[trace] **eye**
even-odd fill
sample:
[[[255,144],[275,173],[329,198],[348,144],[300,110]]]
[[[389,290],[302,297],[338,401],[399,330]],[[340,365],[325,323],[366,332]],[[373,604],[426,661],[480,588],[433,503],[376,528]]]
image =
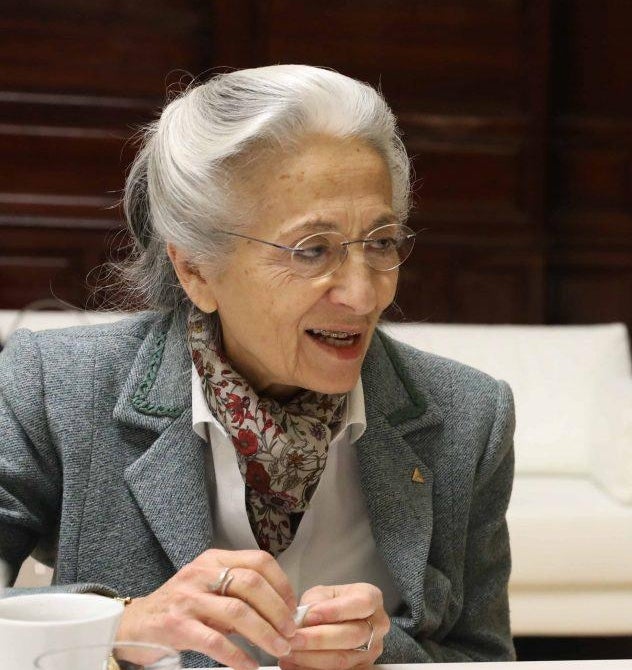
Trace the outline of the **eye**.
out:
[[[388,252],[397,249],[401,244],[401,240],[397,238],[385,236],[368,239],[365,243],[371,251]]]
[[[303,263],[318,263],[328,260],[332,254],[332,245],[330,241],[321,236],[316,236],[300,243],[295,248],[293,252],[293,261]]]
[[[296,248],[294,252],[294,256],[297,260],[308,261],[314,261],[326,257],[330,250],[329,246],[325,244],[311,244],[308,246]]]

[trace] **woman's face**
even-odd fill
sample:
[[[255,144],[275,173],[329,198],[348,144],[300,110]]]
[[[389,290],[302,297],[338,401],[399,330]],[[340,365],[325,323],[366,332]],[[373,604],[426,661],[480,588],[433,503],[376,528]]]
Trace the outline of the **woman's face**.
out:
[[[209,268],[199,267],[196,291],[187,291],[202,310],[217,309],[221,323],[225,351],[237,370],[261,393],[281,398],[291,395],[300,387],[325,393],[343,393],[353,388],[359,377],[362,363],[380,315],[395,297],[398,271],[378,272],[364,263],[362,245],[350,245],[347,259],[337,271],[327,277],[308,279],[294,274],[289,263],[289,253],[252,241],[236,238],[236,248],[225,270],[218,275]],[[291,247],[311,233],[334,228],[350,240],[362,238],[393,213],[390,175],[384,162],[375,150],[358,140],[341,140],[318,136],[310,138],[297,153],[267,158],[254,169],[254,174],[237,185],[237,197],[255,204],[255,219],[245,234]],[[342,346],[314,331],[356,334]]]

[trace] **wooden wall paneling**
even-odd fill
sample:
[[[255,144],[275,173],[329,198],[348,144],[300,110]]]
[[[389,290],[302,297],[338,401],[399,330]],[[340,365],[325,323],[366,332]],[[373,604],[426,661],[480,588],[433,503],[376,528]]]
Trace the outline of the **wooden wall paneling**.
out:
[[[63,96],[53,96],[42,101],[41,95],[7,96],[0,95],[0,116],[3,121],[11,121],[10,114],[14,112],[13,123],[0,122],[0,152],[7,167],[0,175],[0,223],[19,226],[60,226],[64,228],[116,228],[120,223],[120,216],[115,206],[121,195],[125,170],[135,150],[128,140],[133,131],[132,124],[126,126],[120,119],[103,127],[77,123],[82,120],[95,122],[93,116],[99,117],[99,108],[92,99],[78,103]],[[25,122],[18,112],[29,109],[29,122]],[[55,120],[50,124],[45,124],[48,112],[54,112]],[[64,123],[64,114],[68,110],[73,124]],[[109,114],[101,114],[101,120],[106,121]],[[138,108],[134,107],[134,116],[138,118]]]
[[[419,201],[411,220],[414,227],[427,229],[419,243],[430,256],[419,266],[416,256],[402,272],[399,299],[405,318],[472,319],[476,313],[492,321],[518,319],[542,320],[544,307],[541,248],[546,117],[548,99],[537,84],[548,78],[549,54],[549,0],[468,2],[464,0],[442,0],[378,2],[349,3],[276,0],[240,0],[235,3],[214,2],[215,34],[213,60],[222,65],[257,65],[280,62],[299,62],[329,66],[381,87],[403,126],[408,149],[415,156]],[[449,278],[459,268],[450,249],[456,243],[479,258],[477,277],[485,273],[480,263],[490,262],[489,277],[500,273],[489,248],[518,244],[517,252],[533,260],[528,270],[519,270],[521,288],[511,298],[523,304],[516,309],[506,301],[495,316],[489,315],[489,302],[475,290],[465,299],[454,287],[460,282]],[[225,36],[236,34],[239,25],[244,39],[229,40]],[[461,294],[467,282],[461,282]]]
[[[261,43],[265,38],[261,29],[258,10],[256,0],[232,0],[228,2],[221,0],[214,0],[208,4],[211,17],[211,31],[208,38],[210,53],[209,61],[212,66],[220,70],[253,67],[264,64],[261,60],[260,56],[262,49]],[[292,20],[291,14],[285,20]]]
[[[551,259],[551,277],[548,283],[549,301],[557,322],[566,323],[624,322],[632,325],[632,255],[629,250],[620,251],[614,250],[607,251],[585,250],[560,250]]]
[[[474,244],[485,244],[485,238],[492,235],[508,238],[529,237],[531,223],[529,209],[523,193],[523,176],[526,169],[524,141],[520,138],[522,131],[519,123],[510,124],[511,131],[500,119],[481,119],[446,117],[419,117],[415,119],[405,116],[408,151],[411,155],[417,180],[416,191],[418,202],[412,218],[421,227],[428,230],[427,236],[433,238],[437,235],[469,236]],[[487,126],[487,133],[480,127]]]
[[[4,252],[0,252],[0,298],[4,309],[21,309],[26,305],[40,299],[51,297],[50,282],[61,283],[63,287],[64,299],[75,305],[80,304],[82,296],[81,291],[77,290],[71,267],[71,261],[64,254],[56,255],[41,255],[35,258],[30,248],[24,255],[9,255]]]
[[[601,124],[568,119],[559,123],[559,138],[555,143],[552,167],[555,178],[555,196],[551,208],[551,217],[555,243],[559,245],[616,245],[632,247],[632,122],[612,122],[605,126]]]
[[[27,3],[5,0],[0,18],[0,61],[3,65],[0,75],[0,89],[20,91],[84,94],[103,96],[162,99],[166,75],[179,69],[198,72],[206,68],[210,54],[207,37],[210,32],[211,14],[208,3],[200,0],[158,0],[150,4],[101,0],[65,0],[61,2],[46,0],[33,0]]]
[[[415,264],[402,268],[395,308],[389,311],[388,316],[390,320],[478,323],[537,323],[543,308],[542,298],[544,294],[542,256],[537,250],[525,250],[519,245],[499,245],[495,248],[482,249],[471,246],[452,243],[427,247],[422,244],[415,251]]]
[[[461,113],[465,110],[519,110],[521,97],[519,76],[520,60],[516,46],[521,28],[522,2],[485,0],[474,3],[464,0],[393,0],[386,5],[379,0],[369,0],[361,3],[326,0],[316,3],[306,0],[257,0],[256,7],[258,24],[257,31],[262,37],[256,63],[295,62],[329,66],[373,84],[381,83],[387,99],[399,110],[449,111]]]
[[[630,93],[632,82],[632,60],[630,56],[630,26],[632,22],[632,3],[619,0],[557,0],[554,4],[555,56],[555,87],[554,92],[558,114],[594,118],[610,118],[629,121],[632,111],[632,97]]]
[[[534,231],[538,236],[541,244],[544,239],[547,222],[548,194],[547,190],[550,152],[551,112],[551,98],[552,40],[551,27],[552,17],[551,0],[529,0],[525,5],[525,28],[522,34],[523,44],[523,77],[526,106],[529,110],[529,124],[525,145],[525,170],[522,181],[523,191],[531,214]]]
[[[548,290],[549,313],[551,319],[562,323],[624,320],[632,326],[632,79],[632,59],[630,52],[629,27],[632,23],[632,4],[614,0],[575,2],[561,0],[555,4],[554,22],[557,39],[555,47],[554,138],[552,145],[550,218],[551,267]]]
[[[36,193],[54,196],[92,196],[111,199],[114,191],[119,192],[123,184],[123,168],[120,158],[124,137],[118,137],[109,131],[71,128],[44,128],[40,126],[19,126],[0,127],[0,151],[10,167],[0,178],[0,189],[6,193]]]
[[[419,238],[420,255],[403,272],[399,300],[410,317],[438,320],[565,321],[604,313],[593,286],[612,287],[617,272],[627,287],[627,254],[632,253],[631,214],[632,61],[627,28],[632,20],[632,5],[614,0],[479,0],[367,0],[363,1],[247,0],[204,2],[200,0],[158,0],[150,12],[132,3],[35,0],[27,5],[9,0],[0,19],[0,31],[9,37],[0,43],[0,152],[9,168],[0,175],[0,254],[4,259],[3,278],[30,254],[68,284],[69,295],[84,280],[78,276],[91,253],[79,250],[120,227],[120,213],[106,207],[115,202],[134,148],[126,141],[136,124],[151,119],[163,101],[165,85],[178,80],[186,69],[194,74],[278,62],[309,62],[333,67],[381,87],[399,117],[420,181],[412,225],[428,230]],[[66,249],[39,243],[54,231],[58,239],[73,239]],[[620,287],[607,312],[628,311]],[[6,240],[20,230],[21,246],[6,252]],[[591,264],[572,255],[589,251],[602,255]],[[594,303],[575,301],[579,284]],[[577,279],[584,271],[588,288]],[[41,278],[32,293],[41,294]],[[610,271],[604,264],[618,258]],[[95,264],[103,255],[94,251]]]
[[[555,137],[553,163],[553,198],[551,204],[554,240],[558,246],[619,244],[628,247],[632,242],[632,61],[630,55],[629,27],[632,23],[632,4],[608,0],[577,3],[560,0],[556,5],[555,19],[557,39],[556,45],[555,94]]]
[[[90,293],[85,276],[106,258],[108,235],[120,228],[120,211],[114,206],[120,197],[126,168],[136,149],[127,141],[139,124],[151,120],[164,101],[166,85],[190,78],[184,72],[202,73],[210,65],[210,13],[208,4],[199,0],[159,0],[150,8],[132,3],[35,0],[29,3],[5,2],[0,20],[0,59],[4,65],[0,74],[0,154],[6,167],[0,176],[0,269],[5,282],[0,289],[0,305],[17,308],[27,302],[56,295],[76,305],[83,305]]]
[[[112,244],[111,232],[104,230],[82,230],[63,228],[46,228],[3,226],[2,231],[2,244],[0,250],[0,305],[8,309],[19,309],[34,301],[53,298],[58,298],[77,306],[85,305],[92,291],[88,283],[88,276],[91,271],[105,262],[108,250]],[[91,281],[97,280],[92,276]]]

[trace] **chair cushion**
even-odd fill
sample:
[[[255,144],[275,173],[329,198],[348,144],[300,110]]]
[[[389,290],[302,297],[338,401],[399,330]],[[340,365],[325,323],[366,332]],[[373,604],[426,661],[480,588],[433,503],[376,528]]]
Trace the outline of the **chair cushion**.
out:
[[[538,587],[575,587],[628,585],[632,583],[632,562],[628,557],[632,556],[632,507],[614,500],[587,478],[523,475],[516,478],[507,516],[512,553],[512,566],[511,586],[515,589]]]
[[[414,324],[386,324],[383,329],[395,338],[421,349],[463,362],[508,382],[513,389],[516,405],[516,470],[520,473],[545,474],[555,473],[588,475],[592,469],[591,451],[595,440],[595,417],[604,403],[603,390],[608,383],[632,375],[627,331],[623,324],[584,326],[503,326]],[[629,493],[632,497],[632,480]]]
[[[117,312],[102,312],[78,310],[45,310],[27,311],[0,310],[0,343],[6,342],[11,333],[20,328],[25,328],[35,331],[112,322],[125,317],[125,313]]]
[[[603,400],[597,408],[592,439],[593,443],[591,454],[592,475],[609,493],[622,502],[632,505],[632,378],[623,378],[603,386]]]

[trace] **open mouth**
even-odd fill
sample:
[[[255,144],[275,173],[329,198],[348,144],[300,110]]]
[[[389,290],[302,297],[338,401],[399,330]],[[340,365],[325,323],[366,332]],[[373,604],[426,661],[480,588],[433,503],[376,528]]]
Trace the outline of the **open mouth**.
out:
[[[312,338],[322,343],[338,348],[349,348],[354,346],[359,340],[362,333],[341,331],[334,331],[318,329],[311,329],[306,331]]]

